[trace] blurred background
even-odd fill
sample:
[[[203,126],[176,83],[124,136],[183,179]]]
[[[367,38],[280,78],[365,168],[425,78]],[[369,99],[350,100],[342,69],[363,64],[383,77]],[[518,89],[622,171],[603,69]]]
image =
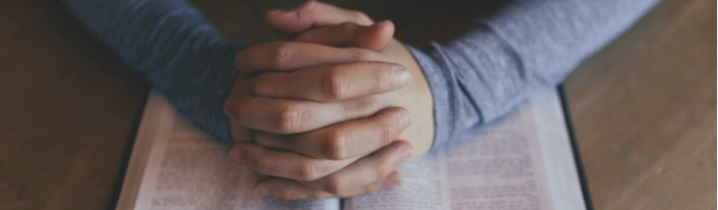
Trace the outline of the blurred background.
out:
[[[595,209],[715,209],[716,197],[716,35],[716,0],[664,0],[636,25],[607,47],[583,63],[565,82],[569,108]],[[124,155],[134,134],[133,130],[150,87],[139,75],[127,70],[115,56],[76,21],[60,1],[40,0],[0,1],[0,143],[0,209],[103,209],[110,203]],[[430,40],[445,42],[465,31],[473,19],[487,15],[505,2],[435,1],[328,1],[339,6],[363,11],[376,20],[392,19],[397,27],[397,39],[419,46]],[[227,37],[253,42],[262,42],[286,38],[270,29],[263,22],[263,12],[269,9],[293,7],[302,1],[278,1],[207,0],[194,2]]]

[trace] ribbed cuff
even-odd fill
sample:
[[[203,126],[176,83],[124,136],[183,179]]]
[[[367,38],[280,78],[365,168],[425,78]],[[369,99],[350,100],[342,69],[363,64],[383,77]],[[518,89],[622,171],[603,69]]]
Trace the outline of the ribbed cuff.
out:
[[[453,120],[456,116],[457,112],[452,109],[451,103],[457,95],[451,92],[454,81],[447,78],[453,78],[453,73],[439,63],[433,58],[441,56],[437,54],[432,55],[434,46],[427,46],[426,52],[407,45],[404,46],[411,52],[421,68],[423,72],[431,90],[433,100],[434,130],[434,139],[432,149],[433,150],[452,138],[452,134],[451,129],[455,126]]]

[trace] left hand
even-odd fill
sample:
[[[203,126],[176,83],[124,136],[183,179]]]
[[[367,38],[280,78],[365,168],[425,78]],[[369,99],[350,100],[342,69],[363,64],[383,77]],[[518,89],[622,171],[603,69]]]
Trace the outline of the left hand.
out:
[[[268,12],[266,18],[270,26],[282,32],[293,34],[301,32],[293,41],[319,44],[337,47],[360,47],[374,49],[378,54],[377,60],[385,62],[400,64],[408,69],[411,75],[411,79],[408,85],[398,90],[370,96],[374,100],[385,106],[392,106],[401,107],[409,111],[413,123],[397,138],[406,140],[412,145],[413,151],[412,160],[427,153],[433,144],[434,134],[433,100],[429,86],[421,68],[410,52],[397,40],[392,38],[382,46],[376,44],[372,45],[367,43],[377,43],[366,40],[374,38],[361,39],[361,44],[354,39],[346,39],[347,36],[340,36],[346,34],[351,34],[359,27],[371,25],[373,21],[361,12],[343,9],[319,2],[313,1],[308,1],[296,8],[287,11],[277,10]],[[394,24],[389,21],[384,21],[376,24]],[[291,140],[281,140],[285,142],[291,142]]]
[[[412,117],[412,124],[397,138],[408,141],[413,149],[411,160],[427,154],[433,143],[434,131],[433,102],[428,84],[421,69],[413,57],[400,42],[392,38],[385,46],[363,44],[365,48],[376,49],[380,61],[399,64],[405,66],[410,72],[412,80],[406,87],[395,91],[369,96],[374,101],[385,107],[395,106],[402,107],[408,111]],[[319,28],[307,31],[298,35],[293,41],[314,43],[338,47],[355,47],[359,44],[341,35],[350,34],[362,25],[368,25],[372,24],[371,20],[361,13],[340,9],[326,4],[310,1],[290,11],[275,11],[267,13],[267,22],[278,30],[288,33],[296,33],[310,28],[319,26]],[[300,199],[320,197],[347,197],[376,190],[377,185],[368,185],[364,188],[375,188],[370,190],[354,189],[345,189],[328,191],[312,186],[317,186],[316,182],[295,181],[281,178],[271,177],[257,182],[257,187],[263,187],[271,190],[271,197]],[[302,139],[298,139],[296,135],[266,135],[262,137],[254,139],[255,143],[266,148],[292,151],[302,153]],[[359,168],[353,166],[354,170],[342,170],[331,175],[331,179],[324,180],[341,179],[349,182],[353,179],[345,177],[352,173],[360,173]],[[268,97],[277,97],[277,94],[267,93]]]
[[[317,198],[324,197],[347,197],[371,192],[401,183],[401,175],[393,170],[411,157],[411,145],[396,138],[409,124],[409,113],[401,107],[390,107],[372,97],[378,94],[399,90],[410,83],[410,72],[404,67],[397,64],[379,61],[379,54],[372,50],[356,48],[338,48],[304,42],[275,42],[255,45],[237,54],[236,67],[243,72],[237,79],[225,106],[235,144],[231,153],[233,159],[264,175],[285,178],[276,180],[284,190],[273,190],[270,184],[259,184],[255,189],[258,194],[287,199]],[[356,36],[347,36],[345,40],[363,46],[374,44],[382,46],[392,37],[393,25],[378,24],[372,27],[356,27]],[[367,37],[378,37],[383,39],[373,40],[361,40]],[[266,69],[276,70],[273,72],[258,72]],[[334,34],[330,35],[336,38],[346,34]],[[247,129],[253,129],[250,136]]]
[[[333,197],[349,197],[374,191],[401,183],[401,176],[396,172],[392,172],[398,165],[425,154],[431,146],[433,139],[433,112],[431,93],[421,70],[409,52],[395,39],[379,41],[383,35],[380,29],[377,37],[360,33],[368,28],[360,25],[369,25],[374,22],[361,13],[344,10],[326,4],[310,1],[291,11],[275,11],[267,14],[267,19],[270,24],[281,31],[295,33],[314,27],[320,27],[301,34],[293,41],[351,48],[337,48],[327,47],[328,50],[359,50],[355,47],[369,48],[373,51],[358,59],[400,64],[408,70],[412,78],[408,85],[400,89],[380,94],[378,92],[348,101],[367,101],[371,104],[359,103],[357,107],[367,106],[374,107],[402,107],[412,114],[412,123],[398,138],[394,132],[384,134],[384,130],[396,128],[404,129],[400,121],[390,120],[400,112],[374,111],[376,120],[366,119],[361,129],[350,121],[343,122],[309,132],[289,135],[280,135],[267,132],[256,132],[252,139],[254,143],[244,142],[237,142],[232,151],[242,151],[243,163],[264,174],[275,175],[257,182],[256,190],[261,195],[286,199],[299,199]],[[264,45],[259,45],[250,50],[246,50],[237,57],[239,70],[263,70],[287,71],[291,68],[272,68],[272,61],[281,60],[284,66],[306,66],[306,59],[288,60],[278,57],[283,54],[259,53],[251,52],[269,52],[271,48],[264,49]],[[299,89],[290,90],[282,87],[297,86],[281,82],[273,81],[280,73],[260,73],[254,80],[265,78],[262,82],[256,83],[252,95],[259,98],[264,97],[275,99],[303,99],[311,101],[325,101],[327,98],[316,98]],[[328,164],[335,165],[339,164],[348,165],[332,173],[308,178],[294,178],[285,171],[297,167],[313,169],[326,169]],[[348,78],[347,87],[356,87],[356,79],[368,77],[362,75],[376,70],[364,69],[356,69],[345,73],[358,74]],[[312,145],[332,145],[332,150],[345,152],[327,154],[323,148]],[[309,56],[322,54],[318,51],[305,54],[297,54],[309,59],[318,59]],[[247,68],[241,64],[247,61],[264,68]],[[407,147],[411,147],[411,157],[402,157],[402,151]],[[374,24],[380,28],[389,24],[393,33],[391,22]],[[358,133],[348,133],[349,128],[366,131]],[[309,75],[309,69],[300,70],[295,73]],[[371,145],[378,140],[386,143],[377,149],[377,144]],[[407,139],[411,146],[404,141],[389,142],[394,139]],[[297,84],[304,82],[315,81],[319,80],[300,80]],[[259,86],[263,86],[262,91],[256,91]],[[324,138],[319,136],[327,136],[333,138]],[[266,65],[261,61],[269,61]]]

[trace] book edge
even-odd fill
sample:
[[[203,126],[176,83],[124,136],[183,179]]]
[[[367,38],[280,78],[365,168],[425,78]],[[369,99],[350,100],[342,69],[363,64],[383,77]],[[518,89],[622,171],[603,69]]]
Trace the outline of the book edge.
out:
[[[121,197],[123,187],[124,187],[127,169],[128,169],[133,150],[138,133],[143,117],[146,112],[146,107],[148,103],[151,90],[147,90],[142,96],[137,105],[142,108],[136,109],[130,132],[128,135],[127,140],[120,164],[115,181],[113,185],[113,189],[108,203],[105,209],[116,209]]]
[[[563,112],[565,125],[568,132],[570,144],[574,158],[575,166],[578,174],[579,182],[582,192],[584,200],[585,205],[587,210],[593,210],[593,204],[591,199],[590,192],[587,182],[586,174],[583,165],[580,153],[578,146],[578,142],[574,131],[569,108],[568,102],[565,91],[565,86],[562,84],[557,87],[559,97]]]
[[[132,209],[135,205],[144,173],[152,143],[153,137],[156,135],[158,126],[150,126],[160,124],[160,117],[156,117],[162,114],[161,110],[157,110],[162,108],[161,100],[157,100],[158,94],[151,90],[146,98],[144,107],[138,122],[135,134],[131,144],[129,143],[126,159],[120,173],[122,173],[118,179],[121,187],[117,189],[118,193],[115,199],[115,204],[108,205],[108,209]]]

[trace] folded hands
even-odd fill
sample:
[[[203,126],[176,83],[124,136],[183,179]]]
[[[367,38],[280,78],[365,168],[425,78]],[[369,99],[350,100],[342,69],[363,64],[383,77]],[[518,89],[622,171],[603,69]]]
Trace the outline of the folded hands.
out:
[[[277,10],[268,12],[266,18],[269,25],[282,32],[296,35],[292,41],[257,44],[240,52],[235,59],[235,67],[241,72],[225,105],[225,110],[230,122],[230,128],[235,144],[230,153],[233,159],[266,176],[256,184],[255,189],[259,195],[285,199],[301,199],[335,197],[348,197],[372,192],[401,184],[402,176],[396,171],[397,167],[428,152],[434,140],[434,122],[431,92],[420,67],[402,44],[393,38],[394,26],[390,21],[374,22],[364,14],[313,1],[309,1],[291,10]]]

